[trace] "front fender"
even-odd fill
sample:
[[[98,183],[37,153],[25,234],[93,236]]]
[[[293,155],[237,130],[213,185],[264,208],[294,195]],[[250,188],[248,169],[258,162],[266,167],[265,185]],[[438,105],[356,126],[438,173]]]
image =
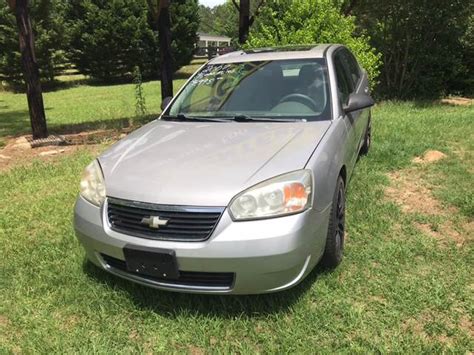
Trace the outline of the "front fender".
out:
[[[349,146],[347,130],[342,119],[336,119],[326,133],[308,161],[305,167],[313,171],[314,184],[313,203],[313,208],[318,211],[322,211],[328,207],[332,202],[334,192],[336,185],[337,178],[343,166],[348,166],[346,151],[351,148]]]

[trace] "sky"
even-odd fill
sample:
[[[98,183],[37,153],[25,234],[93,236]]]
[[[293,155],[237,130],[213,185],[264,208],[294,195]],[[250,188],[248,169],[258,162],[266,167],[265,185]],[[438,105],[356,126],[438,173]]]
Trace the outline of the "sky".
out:
[[[225,0],[199,0],[199,3],[209,7],[214,7],[216,5],[221,4],[225,2]]]

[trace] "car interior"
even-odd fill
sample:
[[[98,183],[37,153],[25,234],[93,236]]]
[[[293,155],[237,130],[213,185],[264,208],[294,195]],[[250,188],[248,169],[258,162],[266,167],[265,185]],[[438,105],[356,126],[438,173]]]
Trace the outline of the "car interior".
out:
[[[320,63],[306,60],[298,61],[277,61],[242,63],[232,64],[232,70],[228,67],[216,68],[214,77],[209,81],[209,75],[196,86],[188,99],[181,106],[181,112],[185,113],[198,111],[203,112],[236,113],[272,116],[304,115],[315,116],[321,115],[329,109],[329,86],[327,80],[326,70]],[[239,70],[234,68],[239,64]],[[207,90],[202,86],[208,86]]]

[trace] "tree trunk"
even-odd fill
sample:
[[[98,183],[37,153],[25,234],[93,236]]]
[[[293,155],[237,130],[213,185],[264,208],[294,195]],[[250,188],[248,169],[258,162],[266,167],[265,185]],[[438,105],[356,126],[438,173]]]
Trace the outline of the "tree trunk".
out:
[[[44,138],[48,136],[41,85],[40,82],[38,65],[36,60],[34,48],[34,38],[32,30],[31,22],[28,10],[28,0],[17,0],[14,8],[19,34],[20,52],[27,92],[27,96],[33,139]]]
[[[240,44],[244,44],[247,40],[249,34],[250,24],[250,0],[240,0],[239,13],[239,42]]]
[[[159,39],[160,45],[161,89],[162,99],[173,96],[173,65],[171,51],[171,27],[169,9],[169,0],[161,0],[160,3],[161,8],[159,13],[158,24]]]

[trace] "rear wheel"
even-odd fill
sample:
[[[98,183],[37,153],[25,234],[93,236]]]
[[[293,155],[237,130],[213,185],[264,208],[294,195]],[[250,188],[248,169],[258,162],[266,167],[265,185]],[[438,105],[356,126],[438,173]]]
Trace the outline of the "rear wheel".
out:
[[[342,260],[344,245],[345,223],[345,189],[344,182],[341,176],[339,176],[337,182],[330,213],[329,223],[325,249],[321,262],[324,267],[335,268]]]
[[[365,155],[369,153],[368,152],[370,148],[372,136],[371,129],[371,118],[369,115],[369,119],[364,139],[364,142],[361,148],[360,153],[361,155]]]

